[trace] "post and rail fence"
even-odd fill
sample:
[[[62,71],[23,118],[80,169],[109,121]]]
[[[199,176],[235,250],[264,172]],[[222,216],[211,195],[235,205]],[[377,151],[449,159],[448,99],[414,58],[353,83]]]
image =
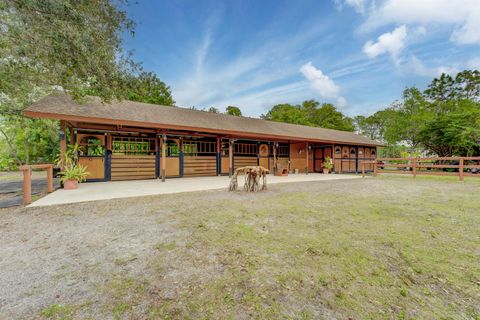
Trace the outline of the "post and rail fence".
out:
[[[378,158],[372,161],[364,161],[361,163],[362,173],[362,177],[365,177],[365,165],[373,165],[373,176],[386,173],[391,174],[412,174],[414,178],[418,175],[458,176],[460,181],[464,181],[464,176],[480,177],[480,156],[475,157],[421,157],[399,158]]]
[[[38,169],[47,171],[47,189],[48,193],[54,192],[53,177],[53,164],[37,164],[35,165],[24,165],[19,168],[23,173],[23,204],[26,205],[31,203],[32,199],[31,192],[32,186],[32,182],[31,177],[32,169]]]

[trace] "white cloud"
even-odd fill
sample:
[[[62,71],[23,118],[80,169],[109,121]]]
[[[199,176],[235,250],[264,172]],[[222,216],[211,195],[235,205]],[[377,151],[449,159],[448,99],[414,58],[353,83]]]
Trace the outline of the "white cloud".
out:
[[[311,87],[323,98],[330,99],[336,99],[338,104],[341,106],[346,106],[346,100],[340,96],[340,87],[320,70],[313,66],[312,62],[308,62],[301,67],[300,71],[309,82]]]
[[[451,75],[456,75],[459,71],[458,67],[452,66],[427,67],[421,60],[414,56],[412,56],[409,65],[406,67],[416,74],[427,77],[438,77],[443,73]]]
[[[378,6],[372,6],[366,20],[359,30],[366,31],[370,31],[382,26],[393,24],[399,24],[423,26],[438,24],[439,25],[448,25],[453,27],[450,39],[455,42],[461,44],[471,44],[480,43],[480,0],[475,0],[385,0]],[[373,0],[369,3],[376,3]]]
[[[343,0],[345,1],[339,0],[335,0],[335,2],[340,9],[344,6],[342,5],[347,5],[351,7],[356,11],[361,14],[364,14],[366,11],[366,6],[368,2],[368,0]]]
[[[398,27],[391,32],[385,33],[378,37],[377,42],[369,41],[365,44],[363,48],[363,52],[370,58],[374,58],[385,53],[389,53],[394,61],[397,63],[399,55],[405,46],[405,42],[407,35],[407,29],[405,25],[401,25],[403,26]]]

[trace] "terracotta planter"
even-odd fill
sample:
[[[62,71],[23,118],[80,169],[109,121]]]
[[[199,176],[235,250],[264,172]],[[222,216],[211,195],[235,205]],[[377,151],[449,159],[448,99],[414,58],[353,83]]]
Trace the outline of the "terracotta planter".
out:
[[[323,174],[329,174],[329,169],[323,168]]]
[[[76,180],[68,180],[64,182],[64,189],[69,190],[77,189],[78,187],[78,181]]]

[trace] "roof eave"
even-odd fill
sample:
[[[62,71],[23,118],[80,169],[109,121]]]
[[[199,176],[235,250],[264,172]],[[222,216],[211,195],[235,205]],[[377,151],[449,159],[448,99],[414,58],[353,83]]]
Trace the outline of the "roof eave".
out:
[[[278,140],[286,140],[304,142],[316,142],[338,144],[350,144],[368,146],[380,146],[380,144],[374,143],[366,143],[346,141],[322,139],[307,138],[276,135],[267,135],[263,133],[248,133],[239,131],[227,130],[221,130],[209,128],[184,126],[158,123],[114,119],[94,117],[90,117],[43,112],[29,110],[25,110],[24,114],[29,117],[34,118],[41,118],[62,120],[69,121],[75,121],[91,123],[117,125],[140,127],[146,128],[163,129],[185,130],[194,131],[203,131],[223,135],[228,135],[249,138],[257,138],[261,136],[267,139]]]

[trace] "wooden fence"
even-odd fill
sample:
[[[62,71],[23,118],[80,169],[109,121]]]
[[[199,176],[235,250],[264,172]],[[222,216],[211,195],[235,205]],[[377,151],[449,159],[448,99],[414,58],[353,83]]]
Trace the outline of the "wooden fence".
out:
[[[362,171],[362,177],[365,177],[365,164],[373,164],[374,169],[373,174],[375,176],[382,173],[395,174],[411,174],[415,177],[419,175],[458,176],[460,181],[463,181],[465,176],[480,177],[480,156],[476,157],[452,157],[398,158],[378,158],[373,161],[364,161],[361,163]]]
[[[47,191],[50,193],[54,191],[53,180],[53,164],[39,164],[35,165],[24,165],[19,168],[23,171],[23,204],[26,205],[30,203],[32,199],[31,196],[31,177],[32,169],[45,170],[47,171]]]

